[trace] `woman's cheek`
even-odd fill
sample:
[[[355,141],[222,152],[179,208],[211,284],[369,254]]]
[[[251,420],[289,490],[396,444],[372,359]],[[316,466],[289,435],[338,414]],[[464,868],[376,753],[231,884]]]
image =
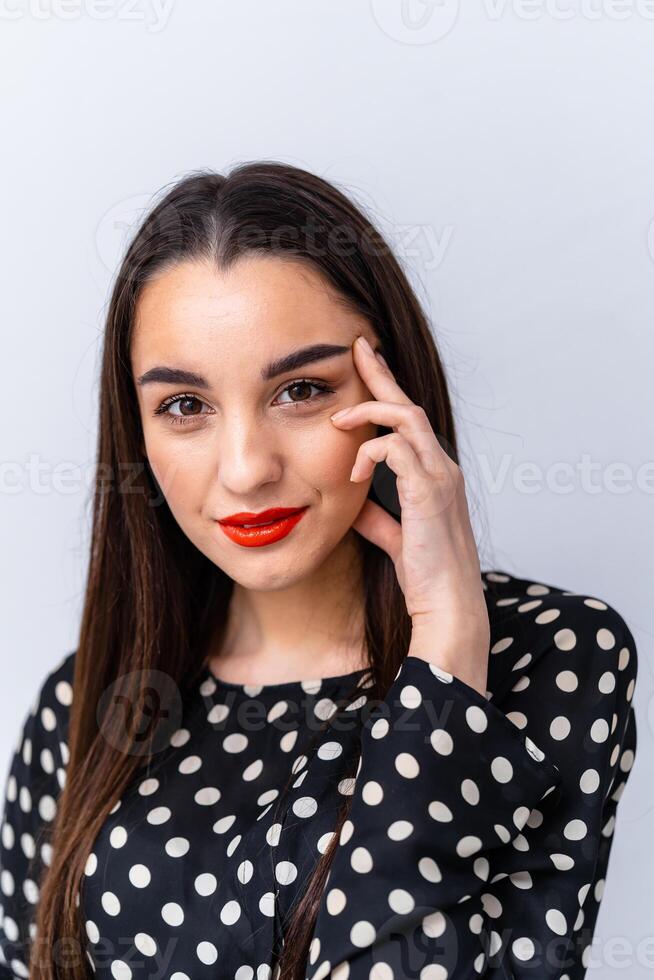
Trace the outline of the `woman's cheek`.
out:
[[[201,455],[189,453],[188,448],[171,449],[169,445],[159,445],[155,439],[148,447],[148,460],[150,467],[169,506],[174,513],[182,513],[193,509],[196,496],[203,484],[203,459]]]
[[[309,465],[310,480],[314,485],[325,489],[355,491],[360,490],[363,484],[350,482],[350,477],[360,446],[376,436],[377,426],[360,426],[352,430],[338,430],[330,420],[329,424],[333,431],[324,433],[321,439],[316,441],[315,448],[303,454],[303,458]]]

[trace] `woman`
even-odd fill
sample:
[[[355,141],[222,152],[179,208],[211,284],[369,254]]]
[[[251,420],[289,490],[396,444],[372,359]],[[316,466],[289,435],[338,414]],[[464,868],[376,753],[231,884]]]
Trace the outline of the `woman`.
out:
[[[199,172],[176,184],[141,223],[119,270],[108,311],[102,368],[97,480],[87,589],[78,645],[44,679],[25,723],[7,783],[2,841],[3,976],[49,980],[88,977],[380,980],[584,976],[608,863],[617,806],[634,759],[636,732],[632,701],[637,665],[634,638],[617,610],[597,599],[499,571],[481,571],[470,522],[446,380],[425,316],[395,258],[364,216],[337,188],[309,173],[273,161],[238,166],[228,176]]]

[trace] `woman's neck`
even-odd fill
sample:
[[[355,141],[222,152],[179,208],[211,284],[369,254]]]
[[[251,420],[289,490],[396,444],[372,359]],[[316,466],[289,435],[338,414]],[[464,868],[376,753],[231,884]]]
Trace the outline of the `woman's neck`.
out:
[[[369,665],[364,639],[364,615],[359,564],[349,559],[310,580],[302,580],[288,589],[263,591],[249,590],[235,582],[224,629],[211,645],[208,663],[216,676],[232,683],[268,684],[346,674]]]

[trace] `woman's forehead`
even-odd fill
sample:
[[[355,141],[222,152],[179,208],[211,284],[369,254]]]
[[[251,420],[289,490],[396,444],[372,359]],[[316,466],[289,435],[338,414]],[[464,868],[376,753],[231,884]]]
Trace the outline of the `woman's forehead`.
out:
[[[273,360],[283,357],[295,349],[312,344],[350,345],[364,327],[365,320],[345,307],[321,276],[304,264],[274,257],[243,257],[228,270],[222,271],[206,262],[182,262],[146,284],[137,304],[132,341],[132,356],[137,373],[148,369],[142,362],[156,355],[157,359],[189,357],[189,349],[202,355],[240,361],[245,358],[262,369]]]

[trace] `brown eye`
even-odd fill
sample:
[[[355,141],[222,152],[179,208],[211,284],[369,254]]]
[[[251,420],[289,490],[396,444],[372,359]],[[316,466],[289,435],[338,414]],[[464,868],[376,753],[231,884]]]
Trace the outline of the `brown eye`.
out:
[[[307,379],[301,379],[286,386],[279,395],[289,393],[290,401],[283,401],[279,404],[286,405],[299,405],[305,403],[311,403],[329,394],[334,394],[334,389],[322,382],[314,382]],[[300,397],[290,396],[291,391],[296,393],[300,390]],[[318,395],[311,395],[310,390],[312,388],[318,391]],[[302,397],[303,392],[306,397]]]
[[[304,390],[305,395],[312,386],[309,382],[302,381],[295,383],[286,390],[290,393],[294,391],[296,392]],[[307,399],[300,397],[296,398],[292,396],[292,400],[297,401],[302,401]]]
[[[191,422],[198,416],[206,415],[211,413],[211,409],[199,397],[188,394],[178,394],[167,399],[159,405],[154,414],[165,416],[168,422],[172,424],[183,424]],[[179,406],[181,410],[169,411],[171,408]],[[209,412],[201,411],[203,406],[209,409]]]
[[[201,403],[199,399],[192,397],[185,397],[172,404],[178,405],[180,409],[179,415],[192,415],[201,414],[200,407],[201,409]],[[194,405],[197,410],[193,411]],[[173,412],[172,414],[177,414]]]

